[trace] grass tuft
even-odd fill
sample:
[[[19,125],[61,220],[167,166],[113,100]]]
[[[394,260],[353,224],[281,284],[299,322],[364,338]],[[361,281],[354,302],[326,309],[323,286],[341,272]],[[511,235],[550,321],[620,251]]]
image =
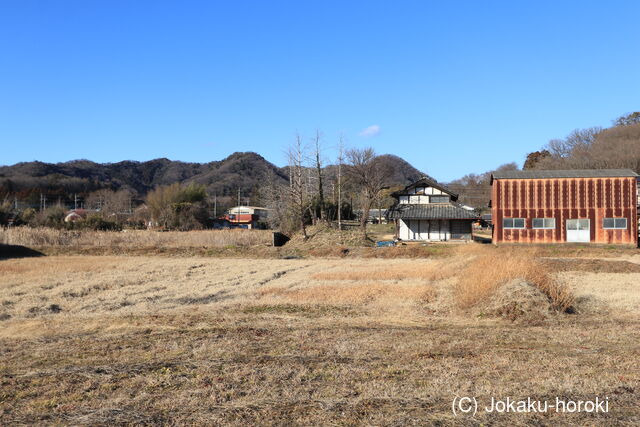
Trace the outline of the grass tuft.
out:
[[[459,272],[458,282],[455,287],[455,295],[458,305],[463,308],[468,308],[488,299],[495,293],[498,288],[514,280],[525,280],[537,288],[548,297],[553,308],[563,312],[571,312],[575,301],[573,294],[569,288],[552,277],[551,272],[540,262],[536,258],[535,249],[529,250],[510,251],[504,250],[485,251],[473,257],[466,267]]]

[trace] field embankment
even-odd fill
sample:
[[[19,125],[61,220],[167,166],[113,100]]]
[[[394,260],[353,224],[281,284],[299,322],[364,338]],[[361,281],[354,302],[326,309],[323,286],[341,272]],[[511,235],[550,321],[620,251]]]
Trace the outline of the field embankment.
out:
[[[358,258],[403,259],[438,258],[455,256],[461,247],[475,248],[482,245],[471,243],[464,244],[452,242],[430,244],[402,243],[395,247],[375,248],[372,240],[364,240],[359,230],[355,229],[340,231],[324,226],[308,227],[308,238],[304,239],[300,234],[294,235],[289,243],[281,247],[272,247],[272,230],[205,230],[184,232],[174,231],[165,232],[145,230],[109,231],[68,230],[23,227],[9,228],[0,228],[0,247],[0,257],[27,256],[31,250],[32,254],[57,255],[132,255],[141,256],[152,255],[188,257],[193,256],[233,258],[241,257],[265,259],[316,258]],[[599,246],[584,244],[567,245],[509,246],[496,247],[485,244],[483,251],[492,251],[497,256],[522,253],[526,254],[533,249],[537,257],[548,259],[549,264],[555,259],[567,259],[640,258],[640,252],[637,248],[614,246]],[[597,262],[586,268],[594,269]],[[554,266],[560,269],[563,262]],[[17,253],[4,254],[13,251]]]

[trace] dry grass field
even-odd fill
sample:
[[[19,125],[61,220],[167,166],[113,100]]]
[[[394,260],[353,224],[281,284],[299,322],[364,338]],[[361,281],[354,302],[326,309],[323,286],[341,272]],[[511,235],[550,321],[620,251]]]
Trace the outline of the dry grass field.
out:
[[[265,245],[271,243],[272,237],[272,232],[268,230],[246,230],[238,229],[216,230],[202,230],[185,232],[175,231],[163,232],[146,230],[104,231],[72,230],[61,230],[43,227],[36,228],[26,227],[13,227],[11,228],[0,228],[0,244],[17,245],[32,247],[62,246],[81,247],[169,248],[205,246],[209,247]]]
[[[634,250],[610,257],[567,257],[536,249],[467,245],[436,258],[337,258],[269,259],[139,256],[56,256],[1,260],[0,270],[0,425],[57,424],[86,425],[151,424],[265,425],[457,425],[480,424],[521,425],[638,425],[640,421],[640,257]],[[487,404],[490,397],[580,400],[609,397],[609,414],[477,414],[475,418],[452,415],[451,404],[454,396],[474,396]]]

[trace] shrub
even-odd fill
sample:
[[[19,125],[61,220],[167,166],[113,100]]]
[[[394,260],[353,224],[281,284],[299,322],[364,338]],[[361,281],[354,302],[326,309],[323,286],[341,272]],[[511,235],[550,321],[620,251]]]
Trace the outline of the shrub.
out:
[[[18,218],[18,222],[20,225],[27,224],[34,224],[37,213],[38,212],[34,209],[29,207],[25,209],[19,214]]]
[[[186,230],[201,229],[206,225],[207,219],[207,213],[204,204],[206,197],[206,191],[204,186],[192,183],[187,186],[183,186],[179,184],[175,184],[168,186],[160,187],[150,192],[147,196],[147,205],[152,218],[162,226],[168,229]]]
[[[11,209],[9,205],[7,204],[0,204],[0,225],[7,225],[11,216]]]
[[[57,207],[51,207],[37,213],[33,216],[29,222],[29,225],[40,227],[62,228],[65,226],[64,219],[66,215],[66,211],[64,208],[55,206]]]
[[[121,225],[114,221],[110,221],[105,219],[99,214],[94,214],[90,215],[84,220],[77,223],[79,228],[83,228],[91,230],[100,231],[118,231],[122,229]]]

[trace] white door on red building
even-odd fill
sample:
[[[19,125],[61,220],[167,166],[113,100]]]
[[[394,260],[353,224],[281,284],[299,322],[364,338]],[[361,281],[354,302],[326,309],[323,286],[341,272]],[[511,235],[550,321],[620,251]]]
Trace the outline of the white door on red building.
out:
[[[566,230],[567,236],[566,238],[567,242],[590,242],[590,219],[568,219],[566,222]]]

